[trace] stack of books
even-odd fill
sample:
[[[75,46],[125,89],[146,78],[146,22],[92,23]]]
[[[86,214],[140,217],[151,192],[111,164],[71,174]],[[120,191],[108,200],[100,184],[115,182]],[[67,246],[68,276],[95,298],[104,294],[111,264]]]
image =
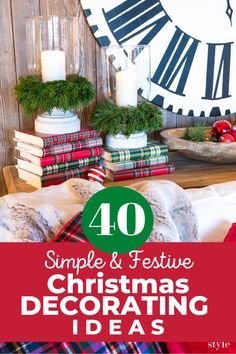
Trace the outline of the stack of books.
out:
[[[16,150],[18,151],[17,163],[18,173],[19,177],[33,186],[39,188],[59,184],[71,178],[86,178],[89,170],[97,167],[103,152],[102,145],[102,139],[96,130],[91,128],[84,129],[74,133],[59,135],[49,135],[39,134],[32,131],[15,131]]]
[[[117,181],[133,179],[167,174],[175,172],[175,166],[168,163],[168,146],[163,144],[158,143],[151,140],[145,148],[129,149],[122,149],[118,150],[105,148],[102,157],[102,164],[106,170],[106,176],[109,180],[113,181]]]

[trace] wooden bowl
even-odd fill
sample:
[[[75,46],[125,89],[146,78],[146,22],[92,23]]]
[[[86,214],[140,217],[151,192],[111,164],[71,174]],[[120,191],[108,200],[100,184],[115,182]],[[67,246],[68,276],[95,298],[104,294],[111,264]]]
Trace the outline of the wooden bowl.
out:
[[[236,163],[236,142],[230,143],[201,142],[195,142],[183,139],[186,132],[186,128],[178,128],[174,129],[170,129],[162,131],[161,135],[164,139],[165,144],[167,144],[171,150],[176,150],[185,156],[197,160],[211,162],[219,164],[229,164]]]

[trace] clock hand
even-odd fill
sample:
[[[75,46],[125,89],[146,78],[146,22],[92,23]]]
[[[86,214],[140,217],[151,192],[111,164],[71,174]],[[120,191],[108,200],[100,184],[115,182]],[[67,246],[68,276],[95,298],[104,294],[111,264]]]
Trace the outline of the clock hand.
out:
[[[232,27],[232,20],[233,10],[230,3],[230,0],[227,0],[227,6],[226,13],[229,18],[231,25]]]

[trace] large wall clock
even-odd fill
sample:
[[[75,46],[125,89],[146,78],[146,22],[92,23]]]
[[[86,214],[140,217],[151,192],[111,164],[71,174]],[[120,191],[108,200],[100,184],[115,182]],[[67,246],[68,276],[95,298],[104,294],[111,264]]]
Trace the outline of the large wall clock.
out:
[[[145,44],[151,46],[152,64],[152,80],[150,101],[167,110],[184,115],[195,116],[219,116],[236,112],[236,48],[235,44],[236,36],[236,0],[122,0],[82,0],[81,2],[90,25],[101,46],[114,45],[129,45]]]

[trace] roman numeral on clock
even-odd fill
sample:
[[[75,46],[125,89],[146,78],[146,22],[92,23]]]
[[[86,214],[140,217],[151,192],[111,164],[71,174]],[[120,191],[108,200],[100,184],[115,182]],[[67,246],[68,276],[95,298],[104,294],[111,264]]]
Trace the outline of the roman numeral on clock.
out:
[[[167,90],[176,94],[183,96],[185,96],[184,91],[190,70],[192,66],[197,49],[198,45],[200,41],[193,38],[176,27],[176,30],[162,58],[152,79],[153,82]]]
[[[207,67],[206,84],[205,95],[202,99],[215,100],[230,97],[229,91],[230,77],[231,48],[233,43],[226,43],[224,44],[208,44],[208,54]]]
[[[160,1],[156,0],[126,0],[116,7],[111,10],[107,12],[103,11],[105,17],[109,27],[117,41],[121,44],[123,44],[129,40],[139,35],[145,31],[144,37],[140,40],[139,45],[148,45],[161,29],[166,25],[168,21],[171,21],[169,17],[164,10],[162,6]]]

